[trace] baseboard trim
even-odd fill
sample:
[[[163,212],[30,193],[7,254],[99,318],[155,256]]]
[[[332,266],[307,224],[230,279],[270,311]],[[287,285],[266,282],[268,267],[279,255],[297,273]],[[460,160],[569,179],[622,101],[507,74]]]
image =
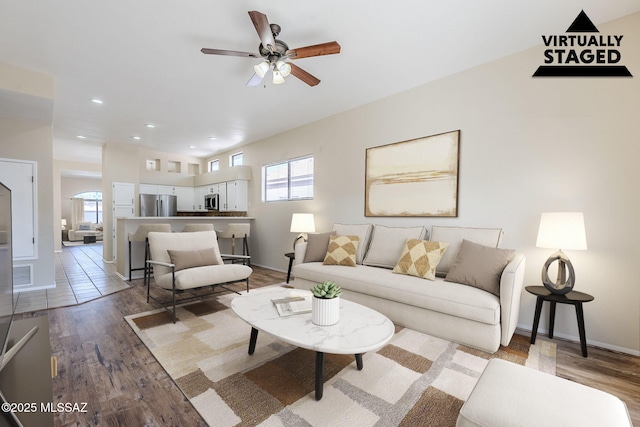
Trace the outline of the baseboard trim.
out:
[[[587,338],[587,344],[588,346],[601,348],[617,352],[628,354],[635,356],[640,356],[640,350],[638,350],[622,347],[607,343],[591,340]],[[579,343],[580,341],[579,337],[554,331],[554,336],[575,343]],[[531,336],[532,329],[532,325],[524,325],[518,324],[517,327],[516,332],[520,332],[521,335],[526,335]],[[548,335],[548,329],[539,328],[538,328],[537,336]]]

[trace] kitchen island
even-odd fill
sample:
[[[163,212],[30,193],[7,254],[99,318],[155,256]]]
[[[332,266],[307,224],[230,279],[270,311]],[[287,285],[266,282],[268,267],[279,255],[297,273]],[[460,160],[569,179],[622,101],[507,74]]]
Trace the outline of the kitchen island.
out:
[[[254,217],[240,216],[176,216],[174,217],[118,217],[116,230],[115,255],[117,271],[118,275],[125,280],[129,279],[128,263],[129,257],[129,252],[128,237],[129,233],[134,233],[140,224],[170,224],[172,232],[181,232],[186,224],[213,224],[215,230],[221,231],[230,223],[248,223],[253,224]],[[132,242],[132,268],[139,268],[144,266],[144,258],[145,248],[143,242]],[[231,244],[230,239],[219,239],[220,252],[224,254],[231,254]],[[131,272],[134,279],[143,277],[143,270]]]

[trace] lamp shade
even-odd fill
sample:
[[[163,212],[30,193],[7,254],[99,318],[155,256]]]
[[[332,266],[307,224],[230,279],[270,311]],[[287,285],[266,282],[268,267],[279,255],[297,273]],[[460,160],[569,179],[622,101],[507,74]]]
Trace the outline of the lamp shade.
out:
[[[280,60],[276,62],[276,67],[277,69],[280,73],[282,77],[287,77],[291,72],[291,65],[284,61]]]
[[[264,77],[269,69],[270,64],[268,61],[264,61],[260,63],[255,65],[254,68],[255,73],[261,78],[265,78]]]
[[[536,245],[536,247],[557,249],[576,250],[586,250],[587,246],[583,213],[581,212],[549,212],[547,213],[542,213],[539,228]]]
[[[275,84],[281,84],[285,82],[285,80],[281,73],[276,69],[274,69],[273,72],[273,78],[272,83]]]
[[[314,218],[313,214],[305,213],[293,213],[291,222],[290,231],[291,232],[307,233],[311,232],[311,233],[315,232],[315,225]]]

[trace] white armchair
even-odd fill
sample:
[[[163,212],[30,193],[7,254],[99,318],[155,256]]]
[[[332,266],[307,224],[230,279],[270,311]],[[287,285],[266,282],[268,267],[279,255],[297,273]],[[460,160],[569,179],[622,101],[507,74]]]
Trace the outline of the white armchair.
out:
[[[149,232],[148,236],[150,260],[146,261],[147,267],[153,270],[154,281],[155,285],[172,293],[171,300],[161,301],[151,296],[151,271],[144,275],[147,288],[147,302],[152,299],[164,308],[172,313],[174,324],[176,320],[176,301],[177,295],[187,292],[190,296],[180,299],[180,303],[190,300],[202,298],[202,296],[191,292],[196,289],[221,287],[232,292],[238,292],[228,288],[224,285],[245,281],[247,292],[249,291],[249,277],[253,270],[248,266],[240,264],[224,264],[218,246],[216,232],[212,231],[172,233]],[[224,255],[226,259],[233,256]]]

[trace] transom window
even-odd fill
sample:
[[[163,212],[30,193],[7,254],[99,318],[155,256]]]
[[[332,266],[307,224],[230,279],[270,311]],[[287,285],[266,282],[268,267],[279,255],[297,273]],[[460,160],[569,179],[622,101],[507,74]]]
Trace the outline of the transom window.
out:
[[[241,152],[239,153],[237,153],[230,156],[230,165],[231,167],[236,166],[243,165],[243,153]]]
[[[215,159],[217,160],[214,160],[209,162],[209,167],[208,171],[210,172],[219,170],[219,160]]]
[[[291,200],[312,199],[314,187],[314,160],[313,156],[307,156],[267,165],[263,167],[263,186],[262,197],[263,201],[274,201]]]

